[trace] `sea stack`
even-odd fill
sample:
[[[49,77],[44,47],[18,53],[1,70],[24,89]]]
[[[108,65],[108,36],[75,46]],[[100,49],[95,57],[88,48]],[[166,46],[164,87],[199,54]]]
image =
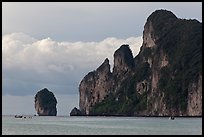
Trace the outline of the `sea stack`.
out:
[[[57,114],[57,109],[56,107],[57,101],[53,93],[46,88],[43,89],[37,92],[37,94],[35,96],[35,110],[36,110],[38,115],[41,116],[56,116]]]

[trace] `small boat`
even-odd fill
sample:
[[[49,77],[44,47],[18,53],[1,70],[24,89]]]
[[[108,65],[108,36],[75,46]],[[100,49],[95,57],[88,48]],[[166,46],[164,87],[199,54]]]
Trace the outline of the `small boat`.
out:
[[[174,116],[170,116],[169,119],[170,120],[174,120],[175,119]]]
[[[15,115],[15,118],[22,118],[24,116],[20,115]]]

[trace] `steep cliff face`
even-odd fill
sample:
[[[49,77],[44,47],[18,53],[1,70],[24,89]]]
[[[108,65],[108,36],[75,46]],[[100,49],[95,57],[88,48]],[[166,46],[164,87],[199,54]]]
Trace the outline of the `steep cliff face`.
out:
[[[102,101],[111,90],[112,88],[112,74],[110,71],[110,66],[109,61],[110,60],[106,59],[105,60],[101,66],[95,71],[93,71],[89,73],[84,77],[79,86],[80,100],[79,104],[81,112],[88,115],[90,110],[94,104],[95,105],[97,103]]]
[[[134,63],[134,59],[132,53],[132,52],[129,47],[129,45],[122,45],[120,48],[115,51],[114,56],[114,63],[112,75],[113,75],[112,85],[112,89],[113,93],[117,93],[118,90],[123,86],[124,86],[123,84],[127,79],[133,75],[134,71],[135,64]]]
[[[159,82],[161,74],[160,73],[162,68],[168,66],[169,64],[168,56],[163,49],[162,44],[158,43],[167,36],[173,25],[172,22],[173,22],[178,19],[177,18],[172,12],[163,10],[161,11],[156,11],[151,14],[148,18],[146,23],[145,24],[143,34],[143,42],[140,53],[139,54],[135,59],[136,61],[136,65],[141,63],[142,62],[147,62],[149,65],[151,69],[151,74],[150,74],[148,79],[146,79],[149,86],[150,84],[151,86],[152,87],[148,87],[147,98],[147,108],[145,113],[149,115],[156,115],[160,116],[165,115],[174,115],[169,110],[169,108],[167,108],[167,103],[165,100],[165,93],[160,91],[159,86]]]
[[[115,51],[114,56],[114,60],[113,75],[117,77],[116,78],[120,79],[122,77],[127,73],[131,71],[134,67],[134,61],[133,57],[132,52],[129,47],[129,45],[122,45],[119,49]]]
[[[101,71],[104,73],[93,72],[89,73],[82,81],[80,85],[80,110],[89,110],[84,114],[91,115],[134,115],[139,116],[143,115],[148,116],[167,116],[171,115],[180,116],[198,116],[202,115],[202,36],[202,23],[195,20],[178,19],[172,12],[165,10],[155,10],[148,18],[145,24],[143,34],[143,43],[139,53],[134,59],[128,45],[122,45],[114,54],[114,64],[113,73],[110,72],[110,67],[106,67],[105,71]],[[103,78],[108,75],[107,79]]]
[[[187,115],[192,116],[197,116],[195,115],[201,116],[202,114],[202,75],[200,74],[197,82],[194,82],[189,85],[188,90],[188,98]]]
[[[132,53],[132,52],[129,47],[129,45],[122,45],[114,54],[114,62],[113,73],[110,72],[110,68],[109,61],[107,58],[102,65],[94,71],[91,72],[84,77],[79,86],[80,98],[79,107],[80,105],[80,110],[86,115],[95,115],[95,112],[93,112],[92,107],[100,103],[107,98],[109,98],[114,95],[115,97],[118,92],[117,91],[121,88],[128,78],[128,77],[132,75],[134,67],[134,59]],[[120,94],[119,96],[118,94],[116,98],[119,98]]]
[[[202,72],[201,68],[202,64],[201,57],[202,59],[202,31],[202,24],[195,20],[182,20],[177,18],[173,13],[169,11],[162,10],[153,12],[148,18],[144,28],[144,40],[140,56],[144,57],[142,61],[147,61],[151,65],[151,69],[152,73],[150,78],[151,88],[147,96],[147,113],[150,115],[178,115],[182,116],[191,115],[202,115],[202,106],[200,100],[202,103],[202,87],[199,83],[199,81],[202,81],[202,75],[200,79],[199,76]],[[151,54],[146,56],[143,54],[147,50],[151,50]],[[191,109],[193,104],[194,110],[189,113],[189,105]],[[192,96],[188,95],[190,91],[194,94]],[[199,94],[200,98],[197,98]],[[196,103],[199,106],[195,106]],[[197,100],[195,104],[195,99]]]
[[[35,96],[35,110],[36,110],[38,115],[41,116],[56,116],[57,114],[57,109],[56,107],[57,101],[53,93],[51,92],[46,88],[43,89],[37,92],[37,94]]]

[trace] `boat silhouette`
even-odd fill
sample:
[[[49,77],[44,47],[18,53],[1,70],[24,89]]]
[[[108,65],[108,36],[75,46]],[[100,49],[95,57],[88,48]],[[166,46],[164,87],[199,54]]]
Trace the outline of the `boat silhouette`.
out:
[[[170,116],[169,118],[170,120],[174,120],[175,119],[174,116]]]
[[[24,116],[20,115],[15,115],[15,118],[22,118]]]

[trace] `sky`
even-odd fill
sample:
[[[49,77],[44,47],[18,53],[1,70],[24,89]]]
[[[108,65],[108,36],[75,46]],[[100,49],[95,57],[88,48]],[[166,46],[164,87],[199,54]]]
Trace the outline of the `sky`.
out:
[[[3,2],[2,5],[2,92],[2,115],[11,114],[36,114],[34,107],[34,97],[37,92],[45,87],[49,89],[55,96],[58,102],[57,105],[58,115],[69,115],[72,108],[79,106],[79,94],[78,87],[80,82],[88,72],[95,70],[107,57],[110,61],[111,66],[113,66],[113,57],[114,51],[118,49],[122,44],[129,44],[134,57],[137,55],[142,44],[142,36],[145,22],[150,14],[156,10],[161,9],[171,10],[178,18],[195,19],[202,22],[202,2],[113,2],[115,3],[107,2],[76,2],[53,2]]]

